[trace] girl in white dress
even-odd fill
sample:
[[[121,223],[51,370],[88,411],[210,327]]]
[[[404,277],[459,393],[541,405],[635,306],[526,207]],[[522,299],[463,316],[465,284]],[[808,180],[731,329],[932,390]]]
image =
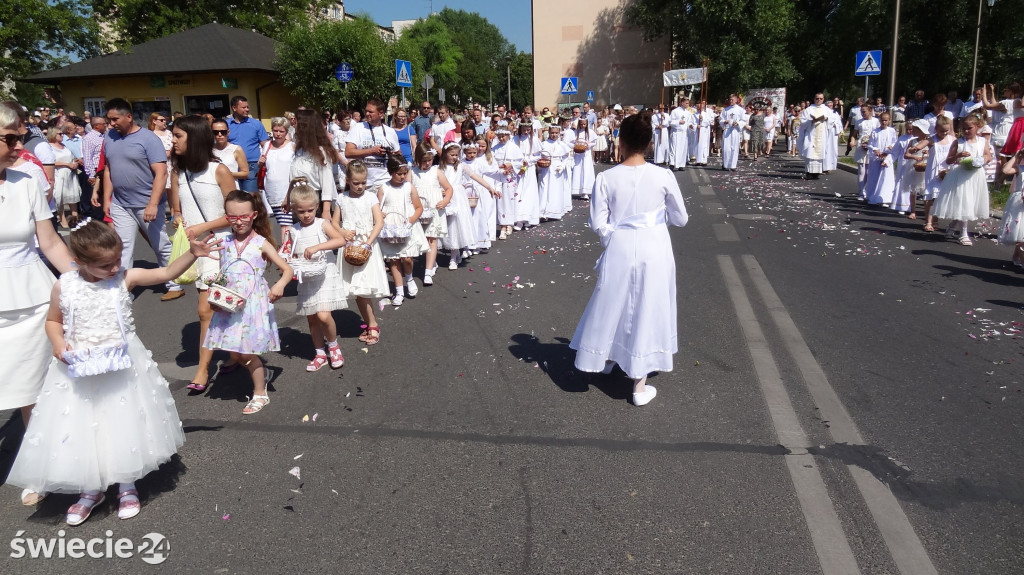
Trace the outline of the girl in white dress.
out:
[[[927,153],[927,148],[914,148],[919,141],[926,137],[925,130],[927,125],[919,125],[916,121],[910,127],[909,132],[899,138],[891,153],[891,157],[899,159],[895,185],[896,190],[892,208],[902,215],[906,213],[909,219],[916,219],[915,208],[916,196],[924,191],[924,170],[918,170],[916,165],[925,161]]]
[[[81,525],[106,497],[104,490],[117,483],[118,517],[125,520],[139,514],[141,504],[134,483],[170,459],[185,440],[173,399],[156,363],[136,334],[131,307],[133,287],[164,283],[181,275],[199,256],[210,256],[220,242],[191,241],[190,252],[170,263],[167,268],[121,270],[121,240],[111,227],[88,218],[71,232],[69,244],[78,268],[63,274],[52,290],[45,329],[54,355],[18,454],[7,481],[39,493],[80,493],[80,500],[69,508],[65,521],[71,526]],[[87,354],[90,361],[77,360]]]
[[[1024,160],[1024,150],[1020,150],[1013,156],[1006,160],[1002,167],[1003,175],[1013,177],[1010,188],[1010,195],[1006,203],[1002,220],[1002,226],[998,239],[1001,244],[1015,246],[1011,261],[1019,270],[1024,270],[1024,195],[1024,178],[1022,174],[1021,165]]]
[[[646,384],[647,375],[654,371],[672,371],[672,354],[677,351],[676,271],[668,225],[685,226],[688,217],[676,178],[670,171],[647,163],[643,157],[652,136],[649,115],[635,114],[623,120],[620,130],[620,142],[626,157],[623,163],[599,175],[591,207],[590,226],[599,236],[604,250],[597,264],[598,281],[570,344],[577,352],[575,364],[580,371],[610,373],[616,364],[633,380],[633,403],[639,406],[651,401],[657,393],[655,388]]]
[[[428,251],[428,244],[422,228],[417,222],[422,213],[422,204],[415,186],[408,180],[409,168],[402,153],[394,153],[388,157],[386,168],[391,179],[377,187],[376,194],[384,220],[384,226],[409,232],[405,240],[398,242],[383,241],[379,245],[384,259],[390,267],[395,286],[395,293],[392,299],[392,306],[402,306],[408,285],[408,295],[414,298],[419,291],[412,277],[413,258]]]
[[[482,193],[478,194],[481,198],[481,205],[474,212],[474,219],[478,226],[478,234],[479,242],[476,249],[488,249],[497,238],[497,214],[498,204],[501,200],[501,189],[504,176],[491,148],[491,140],[484,135],[479,135],[476,140],[478,155],[471,165],[474,172],[485,178],[492,188],[499,192],[497,197]]]
[[[597,137],[593,130],[589,129],[586,119],[580,118],[573,136],[574,146],[586,146],[586,150],[582,152],[574,152],[574,167],[572,172],[571,195],[587,198],[593,193],[595,182],[595,170],[592,149],[596,141]]]
[[[506,121],[500,120],[495,131],[499,142],[493,147],[493,155],[499,166],[501,179],[499,191],[501,195],[496,206],[496,214],[497,224],[501,227],[498,240],[504,240],[512,233],[515,220],[519,181],[517,174],[523,164],[524,156],[522,151],[518,146],[511,142],[511,134]]]
[[[924,231],[934,231],[934,219],[932,213],[932,208],[935,200],[939,193],[939,187],[942,180],[942,176],[949,167],[946,162],[951,145],[957,140],[950,134],[952,127],[952,121],[948,118],[944,116],[937,119],[935,127],[935,136],[929,139],[925,139],[908,149],[916,153],[919,149],[927,147],[928,151],[927,166],[925,172],[925,189],[923,195],[925,210],[925,220]]]
[[[517,134],[513,139],[514,143],[519,146],[523,153],[525,170],[521,169],[519,185],[517,189],[518,195],[516,203],[516,222],[513,229],[517,230],[539,225],[540,211],[538,181],[536,162],[540,158],[541,150],[541,143],[533,133],[533,125],[528,122],[522,122],[518,127]]]
[[[66,216],[65,205],[69,206],[71,213],[70,226],[77,225],[78,218],[78,204],[81,198],[81,189],[75,173],[80,164],[73,154],[61,141],[62,136],[61,131],[54,127],[47,130],[46,136],[55,155],[53,193],[53,199],[61,225],[65,228],[69,227],[69,221]]]
[[[361,160],[353,160],[347,164],[345,176],[346,190],[338,199],[339,210],[335,211],[335,225],[345,233],[350,231],[353,235],[352,241],[371,250],[370,256],[362,266],[351,265],[343,258],[338,258],[343,286],[347,297],[354,298],[365,327],[358,339],[368,345],[374,345],[379,342],[380,329],[373,311],[372,300],[389,296],[390,292],[385,266],[377,238],[383,226],[383,216],[380,205],[374,196],[366,193],[368,170]]]
[[[873,109],[869,106],[862,106],[861,111],[862,115],[862,119],[857,125],[858,143],[855,147],[854,152],[854,160],[858,165],[858,177],[859,197],[862,201],[867,199],[868,175],[870,159],[874,155],[869,152],[869,142],[871,134],[880,126],[879,121],[873,117]]]
[[[419,221],[427,240],[429,247],[425,257],[424,285],[432,285],[437,266],[436,261],[439,240],[448,236],[446,209],[452,200],[453,190],[441,167],[432,165],[436,153],[428,141],[418,143],[414,152],[415,164],[411,171],[412,182],[420,196],[423,212]]]
[[[964,137],[952,144],[947,155],[946,163],[952,167],[941,181],[939,194],[933,206],[933,215],[937,218],[954,220],[947,229],[946,237],[952,237],[958,229],[960,233],[959,242],[965,246],[971,246],[972,242],[968,234],[968,222],[990,217],[989,195],[984,167],[991,159],[991,153],[985,139],[979,136],[978,132],[984,123],[980,116],[970,115],[964,119],[963,129]]]
[[[492,194],[497,194],[493,187],[458,159],[461,151],[459,144],[450,142],[443,146],[441,161],[445,176],[452,186],[453,192],[452,201],[445,210],[448,224],[448,234],[443,241],[444,247],[450,250],[449,270],[455,270],[464,258],[468,258],[472,254],[467,250],[478,241],[468,197],[469,193],[475,193],[474,181],[485,187]]]
[[[572,153],[572,148],[561,139],[561,128],[553,125],[549,130],[549,138],[541,145],[541,156],[550,161],[550,167],[538,167],[539,185],[540,215],[542,219],[553,220],[560,220],[565,215],[565,200],[564,196],[570,176],[570,165]]]
[[[316,372],[329,364],[333,370],[343,367],[344,359],[338,341],[337,328],[331,312],[347,308],[347,301],[336,256],[333,251],[343,246],[354,237],[354,233],[344,233],[335,228],[330,221],[316,216],[321,198],[321,193],[307,183],[303,177],[294,180],[288,195],[288,202],[295,221],[287,233],[286,250],[285,256],[298,278],[297,297],[297,314],[306,316],[315,350],[315,356],[306,367],[306,372]]]
[[[890,205],[894,202],[895,188],[895,159],[891,152],[897,141],[896,131],[890,126],[891,115],[887,112],[880,114],[879,121],[880,125],[870,136],[868,144],[868,155],[870,159],[868,170],[867,199],[870,204],[885,204]]]

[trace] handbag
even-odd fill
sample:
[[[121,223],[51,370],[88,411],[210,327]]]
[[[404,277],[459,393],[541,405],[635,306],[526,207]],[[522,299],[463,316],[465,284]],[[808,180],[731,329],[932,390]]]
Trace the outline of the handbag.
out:
[[[265,160],[260,166],[257,172],[257,181],[258,189],[263,190],[265,189],[265,182],[267,170],[267,164]],[[264,159],[269,150],[271,144],[268,142],[267,146],[263,153]]]
[[[122,338],[120,343],[108,344],[79,349],[65,350],[61,356],[68,365],[68,375],[73,378],[78,378],[98,375],[109,372],[123,370],[132,367],[133,363],[128,351],[128,344],[121,307],[117,299],[117,289],[111,293],[111,299],[117,313],[118,322]],[[69,323],[73,323],[73,307],[71,307],[71,317]]]

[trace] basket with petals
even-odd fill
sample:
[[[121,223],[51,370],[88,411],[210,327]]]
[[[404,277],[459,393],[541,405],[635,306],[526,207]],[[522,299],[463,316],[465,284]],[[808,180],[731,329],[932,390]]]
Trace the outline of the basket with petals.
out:
[[[243,292],[235,286],[231,287],[227,285],[228,280],[226,273],[230,267],[238,263],[242,263],[249,267],[254,276],[258,274],[248,261],[241,259],[235,259],[222,267],[220,273],[203,281],[209,286],[208,299],[209,304],[229,313],[235,313],[242,310],[256,283],[249,284],[249,289]]]
[[[371,254],[371,247],[365,243],[351,241],[346,244],[343,252],[343,256],[346,263],[357,267],[365,264],[368,260]]]
[[[585,142],[579,141],[574,144],[573,150],[575,154],[584,153],[588,150],[588,146]]]
[[[401,244],[406,242],[410,236],[411,232],[411,226],[404,214],[397,212],[387,212],[384,217],[384,224],[378,236],[383,242],[394,244]]]

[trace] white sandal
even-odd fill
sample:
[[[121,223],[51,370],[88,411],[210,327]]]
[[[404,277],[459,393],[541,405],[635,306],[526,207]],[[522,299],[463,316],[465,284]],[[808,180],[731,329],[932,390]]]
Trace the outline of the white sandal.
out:
[[[243,409],[243,415],[249,415],[257,413],[270,403],[269,395],[254,395]]]

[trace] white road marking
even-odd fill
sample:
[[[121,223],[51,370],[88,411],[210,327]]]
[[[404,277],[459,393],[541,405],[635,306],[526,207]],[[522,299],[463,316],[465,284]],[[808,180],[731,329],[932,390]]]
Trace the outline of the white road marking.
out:
[[[711,225],[717,240],[724,242],[737,242],[741,240],[734,226],[729,223],[720,223]]]
[[[787,349],[795,360],[803,379],[822,418],[829,422],[828,430],[834,442],[852,445],[865,445],[864,441],[855,423],[829,382],[825,373],[814,357],[794,322],[753,255],[743,255],[742,262],[767,308]],[[898,501],[889,488],[869,472],[855,465],[847,465],[849,470],[870,511],[897,566],[904,575],[930,575],[938,573]]]
[[[856,574],[860,571],[816,463],[807,451],[808,439],[801,425],[782,381],[776,364],[733,261],[729,256],[719,255],[718,261],[754,366],[779,442],[793,453],[785,457],[788,470],[823,573],[827,575]]]

